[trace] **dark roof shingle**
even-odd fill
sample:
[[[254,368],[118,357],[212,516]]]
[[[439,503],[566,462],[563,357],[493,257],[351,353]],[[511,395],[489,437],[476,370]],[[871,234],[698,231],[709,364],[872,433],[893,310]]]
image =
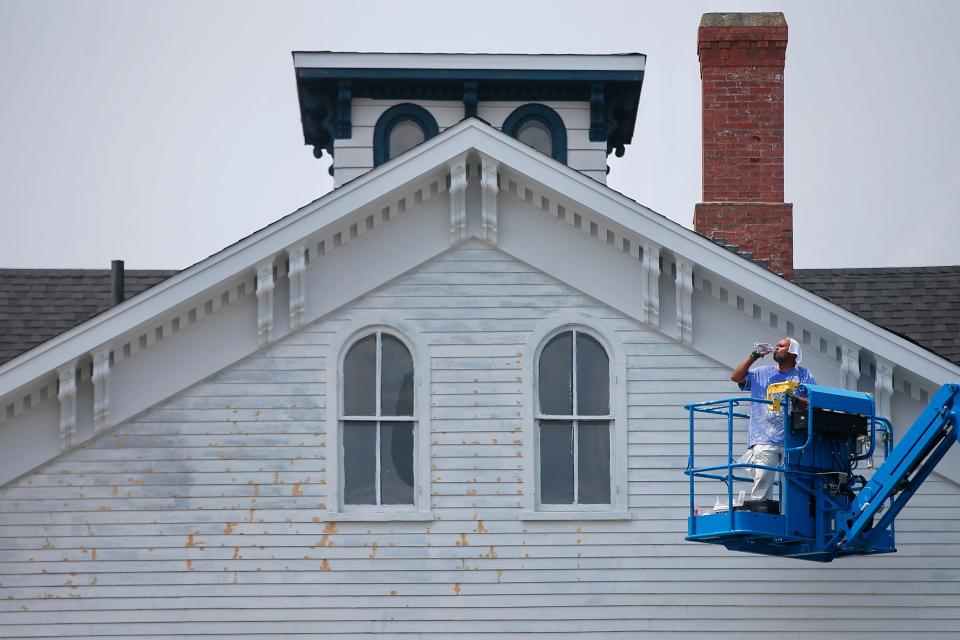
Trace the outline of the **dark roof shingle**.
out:
[[[798,269],[794,274],[795,283],[816,294],[955,363],[960,365],[960,266],[936,266],[934,267],[818,269]]]
[[[111,305],[111,271],[78,269],[0,269],[0,365],[108,309]],[[178,272],[171,270],[126,270],[124,287],[128,299]]]

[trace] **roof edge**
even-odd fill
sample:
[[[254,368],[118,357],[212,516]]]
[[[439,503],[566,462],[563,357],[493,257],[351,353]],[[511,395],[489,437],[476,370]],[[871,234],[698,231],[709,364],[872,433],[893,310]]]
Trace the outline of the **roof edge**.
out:
[[[342,217],[426,174],[445,167],[450,160],[472,149],[491,157],[592,210],[701,266],[753,289],[757,295],[791,306],[810,305],[810,321],[828,327],[839,327],[832,331],[893,361],[913,360],[913,364],[900,364],[933,382],[960,379],[959,366],[716,245],[710,240],[602,184],[538,152],[476,118],[467,118],[408,152],[372,170],[123,303],[26,352],[0,366],[0,398],[18,390],[77,357],[82,356],[225,280],[233,278]],[[328,209],[320,219],[307,219]]]

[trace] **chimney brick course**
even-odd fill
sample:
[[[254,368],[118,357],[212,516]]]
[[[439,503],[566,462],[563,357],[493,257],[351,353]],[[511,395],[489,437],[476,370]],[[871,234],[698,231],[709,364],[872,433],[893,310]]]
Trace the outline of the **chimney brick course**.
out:
[[[708,237],[723,237],[725,241],[753,254],[754,258],[769,260],[769,269],[792,279],[793,264],[792,204],[784,203],[784,69],[787,40],[787,25],[782,13],[755,13],[751,14],[704,14],[698,33],[698,52],[701,68],[703,112],[702,202],[695,206],[694,230]]]

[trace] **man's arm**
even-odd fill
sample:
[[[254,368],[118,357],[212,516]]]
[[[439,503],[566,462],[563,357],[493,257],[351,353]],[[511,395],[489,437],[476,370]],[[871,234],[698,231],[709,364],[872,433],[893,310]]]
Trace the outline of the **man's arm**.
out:
[[[808,401],[805,391],[803,395],[796,395],[793,400],[800,409],[807,409]],[[803,369],[803,375],[801,381],[804,384],[817,384],[813,375],[807,369]]]
[[[744,361],[735,368],[731,375],[731,380],[742,386],[746,381],[749,371],[751,365],[762,356],[754,352],[749,355]]]

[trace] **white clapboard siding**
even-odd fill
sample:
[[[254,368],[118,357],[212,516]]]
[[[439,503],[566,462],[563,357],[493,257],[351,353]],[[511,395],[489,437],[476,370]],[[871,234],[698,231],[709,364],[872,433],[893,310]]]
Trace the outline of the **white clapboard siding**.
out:
[[[454,249],[120,426],[0,489],[0,637],[243,638],[495,637],[754,638],[960,638],[960,491],[951,482],[931,478],[898,521],[897,555],[848,559],[825,565],[733,553],[708,545],[686,543],[688,425],[683,402],[736,394],[726,368],[492,248],[475,243]],[[539,322],[570,310],[602,317],[623,343],[627,361],[629,520],[524,520],[523,411],[531,381],[523,379],[525,344]],[[327,488],[326,406],[336,372],[327,370],[328,345],[346,323],[389,312],[417,331],[429,352],[430,376],[431,520],[420,522],[325,522]],[[725,451],[725,424],[705,421],[697,449],[720,460]],[[723,487],[698,484],[698,502],[712,503]]]

